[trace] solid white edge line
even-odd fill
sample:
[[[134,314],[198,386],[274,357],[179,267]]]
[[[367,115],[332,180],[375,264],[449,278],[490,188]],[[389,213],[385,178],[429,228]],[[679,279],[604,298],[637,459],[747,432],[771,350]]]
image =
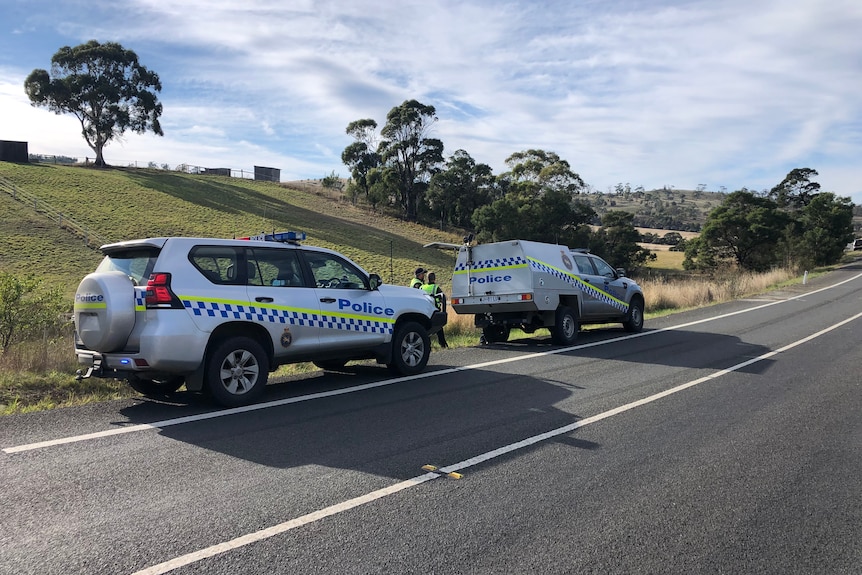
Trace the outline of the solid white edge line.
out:
[[[160,575],[176,569],[274,536],[360,506],[437,478],[442,476],[434,473],[428,473],[398,483],[267,528],[187,554],[133,573],[132,575]],[[446,473],[463,470],[546,440],[561,435],[653,402],[708,381],[713,380],[774,356],[815,339],[861,317],[861,313],[776,350],[768,352],[730,367],[641,399],[586,418],[565,426],[527,438],[457,463],[440,468],[439,472]]]
[[[520,355],[513,357],[465,366],[434,371],[428,371],[417,375],[401,377],[352,387],[279,400],[150,423],[134,425],[97,432],[21,445],[1,449],[5,454],[12,454],[117,435],[166,427],[265,409],[280,406],[347,394],[404,382],[510,363],[544,356],[569,352],[677,330],[754,311],[805,297],[840,286],[860,278],[862,274],[857,275],[837,283],[819,289],[782,300],[774,301],[761,305],[661,329],[637,333],[606,340],[557,349]]]

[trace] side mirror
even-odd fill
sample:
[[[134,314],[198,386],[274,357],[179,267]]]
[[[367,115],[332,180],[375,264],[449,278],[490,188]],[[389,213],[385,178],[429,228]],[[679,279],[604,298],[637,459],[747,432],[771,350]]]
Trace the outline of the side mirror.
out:
[[[626,277],[626,270],[623,268],[616,268],[616,271],[619,277]]]
[[[372,273],[369,277],[369,285],[371,290],[377,290],[382,283],[381,277],[377,274]]]

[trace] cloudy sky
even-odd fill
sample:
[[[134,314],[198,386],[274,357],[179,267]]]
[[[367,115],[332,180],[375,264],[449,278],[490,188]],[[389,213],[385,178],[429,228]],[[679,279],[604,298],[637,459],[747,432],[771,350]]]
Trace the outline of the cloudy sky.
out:
[[[439,118],[432,134],[444,142],[446,157],[460,148],[501,174],[509,154],[535,147],[558,153],[592,187],[602,192],[620,182],[647,188],[768,189],[795,167],[814,168],[822,188],[862,203],[862,8],[860,0],[578,0],[562,1],[522,0],[243,0],[0,0],[0,139],[28,141],[30,153],[91,157],[76,119],[31,107],[22,88],[25,77],[35,68],[50,69],[50,58],[60,48],[92,40],[119,42],[162,78],[163,136],[129,134],[105,148],[106,162],[117,165],[157,163],[252,169],[255,164],[280,168],[283,181],[349,174],[339,157],[351,140],[344,133],[348,122],[371,117],[383,126],[388,110],[410,98],[435,107]]]

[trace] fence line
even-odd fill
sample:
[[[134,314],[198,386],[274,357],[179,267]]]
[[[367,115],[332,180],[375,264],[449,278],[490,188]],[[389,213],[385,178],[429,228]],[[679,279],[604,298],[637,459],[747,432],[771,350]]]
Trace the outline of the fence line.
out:
[[[61,228],[66,230],[81,238],[86,246],[96,249],[100,246],[109,242],[73,219],[67,216],[46,202],[20,188],[4,177],[0,176],[0,190],[10,194],[14,199],[31,206],[35,212],[44,214]]]
[[[187,164],[177,164],[173,169],[167,163],[159,164],[151,161],[147,163],[136,161],[126,161],[124,166],[119,163],[110,165],[114,168],[148,169],[169,172],[178,172],[197,175],[216,175],[227,176],[235,178],[274,182],[279,184],[280,180],[269,178],[263,173],[257,173],[253,170],[230,168],[210,168]],[[59,165],[91,165],[94,160],[87,156],[83,161],[77,157],[37,154],[29,154],[30,163],[43,163]]]

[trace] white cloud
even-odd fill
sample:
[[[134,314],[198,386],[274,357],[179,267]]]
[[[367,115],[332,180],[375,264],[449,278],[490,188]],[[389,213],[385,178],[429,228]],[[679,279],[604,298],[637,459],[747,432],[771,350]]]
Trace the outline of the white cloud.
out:
[[[343,130],[350,121],[370,117],[382,124],[389,109],[410,97],[435,106],[441,119],[435,130],[449,154],[460,148],[500,172],[509,154],[532,147],[556,151],[600,191],[621,181],[647,186],[769,188],[795,166],[819,169],[822,186],[862,202],[862,105],[856,93],[861,72],[862,4],[851,0],[782,2],[613,1],[588,3],[474,0],[400,3],[316,1],[312,2],[139,0],[116,12],[113,3],[95,3],[84,13],[33,9],[10,25],[17,33],[0,42],[53,45],[34,66],[47,67],[52,50],[91,39],[115,40],[136,51],[142,62],[162,76],[165,138],[129,135],[121,146],[106,148],[106,158],[238,167],[260,164],[280,166],[285,179],[298,179],[345,171],[339,152],[350,142]],[[30,108],[20,89],[28,70],[7,67],[0,71],[0,137],[29,140],[34,153],[86,154],[75,120]]]

